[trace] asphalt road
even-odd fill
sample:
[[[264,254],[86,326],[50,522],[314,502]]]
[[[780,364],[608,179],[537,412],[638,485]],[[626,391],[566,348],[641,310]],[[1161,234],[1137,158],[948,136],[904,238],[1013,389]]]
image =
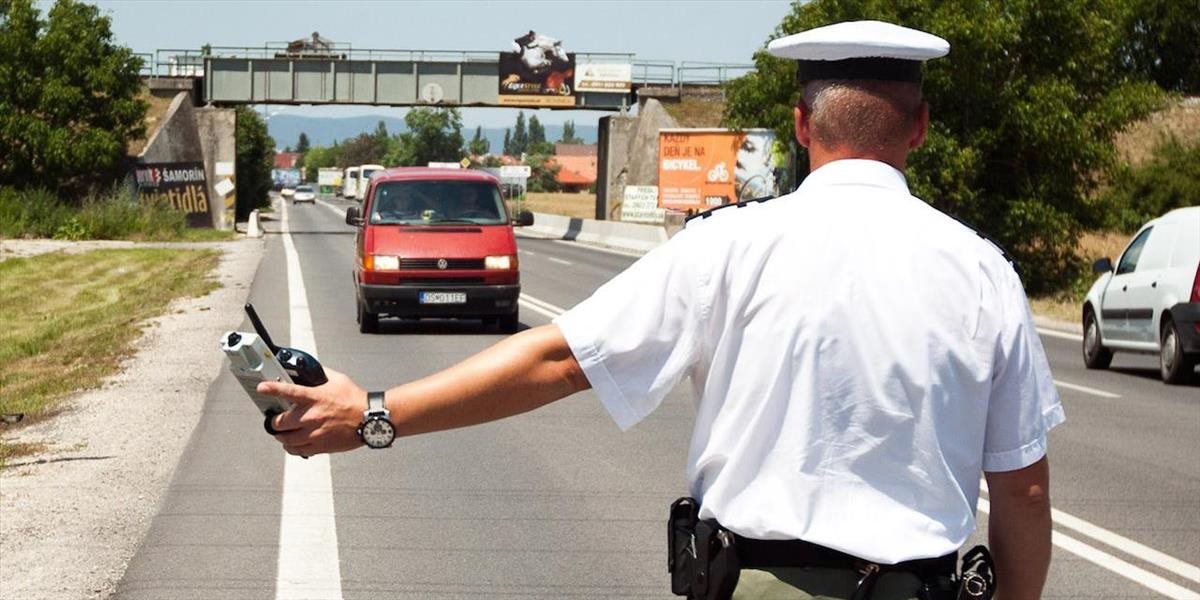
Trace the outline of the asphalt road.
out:
[[[626,433],[619,432],[590,391],[507,421],[401,440],[388,451],[361,450],[329,459],[336,528],[335,582],[303,594],[276,582],[280,570],[281,506],[285,476],[285,456],[261,428],[261,420],[232,377],[223,371],[211,386],[206,409],[161,508],[119,587],[118,598],[270,598],[292,596],[360,598],[671,598],[665,570],[664,520],[668,503],[685,492],[684,466],[693,408],[685,389],[675,390],[652,416]],[[1118,356],[1109,372],[1083,370],[1076,340],[1043,336],[1069,420],[1051,433],[1052,495],[1056,509],[1055,552],[1045,598],[1200,598],[1200,386],[1168,387],[1158,382],[1153,357]],[[323,363],[348,373],[368,389],[381,389],[443,368],[499,340],[503,336],[472,321],[383,322],[381,335],[360,335],[355,324],[352,281],[353,233],[326,203],[287,207],[290,237],[299,256],[315,345]],[[523,289],[522,324],[543,325],[560,309],[571,307],[635,259],[552,240],[519,239]],[[285,235],[273,234],[249,295],[278,343],[287,343],[290,323]],[[981,509],[979,540],[986,532],[986,513]],[[294,549],[284,548],[284,562],[296,560]],[[280,222],[267,222],[267,232],[279,232]]]

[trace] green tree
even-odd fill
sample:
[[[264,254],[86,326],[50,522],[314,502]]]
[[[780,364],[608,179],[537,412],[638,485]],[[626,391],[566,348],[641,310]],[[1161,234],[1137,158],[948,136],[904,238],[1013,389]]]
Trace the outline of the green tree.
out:
[[[1155,81],[1163,89],[1189,94],[1200,93],[1200,30],[1200,3],[1196,0],[1130,0],[1130,14],[1125,28],[1126,50],[1130,66],[1146,78]]]
[[[560,143],[569,144],[582,144],[583,140],[576,136],[574,121],[569,120],[564,122],[562,133],[559,140]]]
[[[1128,55],[1125,33],[1131,14],[1123,0],[1062,0],[1057,2],[985,0],[818,0],[794,7],[774,33],[783,35],[844,20],[879,19],[929,31],[950,40],[951,55],[926,64],[925,95],[931,106],[931,125],[926,143],[909,157],[908,179],[914,193],[940,209],[960,217],[994,239],[1018,259],[1027,288],[1033,293],[1065,288],[1078,273],[1082,263],[1074,254],[1074,243],[1083,225],[1097,221],[1095,203],[1089,200],[1099,177],[1116,163],[1111,138],[1121,127],[1159,107],[1163,96],[1160,88],[1138,76],[1123,57]],[[793,138],[792,107],[798,95],[794,63],[757,52],[755,72],[728,84],[725,123],[735,127],[770,126],[781,141]]]
[[[1123,166],[1117,170],[1111,185],[1101,197],[1101,201],[1106,205],[1107,226],[1131,233],[1152,218],[1159,216],[1173,209],[1198,204],[1197,183],[1200,179],[1200,141],[1185,143],[1173,136],[1160,140],[1148,162],[1137,167]]]
[[[89,188],[102,188],[123,174],[126,149],[129,141],[143,134],[146,103],[138,97],[142,87],[139,72],[143,62],[126,47],[117,45],[111,30],[111,20],[93,6],[70,0],[57,0],[44,21],[31,0],[1,0],[0,11],[0,158],[0,184],[21,187],[44,187],[58,191],[64,198],[74,198]]]
[[[268,193],[272,185],[271,171],[273,167],[274,141],[268,134],[266,124],[254,110],[247,106],[238,106],[236,110],[235,140],[236,166],[237,220],[246,219],[252,209],[265,207],[269,205]]]
[[[475,156],[481,156],[489,153],[490,149],[490,142],[482,135],[482,126],[477,126],[474,135],[468,145],[468,154]]]
[[[347,166],[356,166],[364,164],[382,164],[392,145],[392,140],[386,136],[382,137],[376,134],[369,134],[364,132],[342,144],[341,149],[341,161]]]
[[[531,115],[529,122],[529,142],[527,152],[533,154],[554,155],[554,145],[546,140],[544,125],[541,124],[536,115]]]
[[[551,159],[550,155],[542,154],[528,154],[525,163],[531,167],[531,175],[527,183],[529,192],[559,192],[561,188],[557,181],[556,176],[561,167]]]
[[[529,143],[530,139],[526,127],[526,121],[522,110],[518,114],[511,139],[511,145],[508,154],[518,156],[529,151]]]
[[[513,154],[512,149],[511,134],[511,130],[506,127],[505,131],[503,143],[503,154],[511,156]]]
[[[461,115],[456,108],[437,108],[417,107],[409,110],[405,117],[406,131],[399,135],[393,149],[384,160],[388,166],[423,166],[431,162],[458,162],[464,155],[464,140],[461,132],[462,124]]]
[[[303,154],[309,151],[310,147],[310,142],[305,132],[300,132],[298,140],[295,150],[297,152]]]

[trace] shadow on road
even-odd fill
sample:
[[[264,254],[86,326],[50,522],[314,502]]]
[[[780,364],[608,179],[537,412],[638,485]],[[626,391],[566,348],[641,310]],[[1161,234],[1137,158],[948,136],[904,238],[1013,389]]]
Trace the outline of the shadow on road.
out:
[[[405,334],[434,335],[493,334],[505,335],[496,325],[486,323],[480,319],[405,319],[384,317],[379,320],[378,334],[384,335]],[[518,331],[523,331],[531,327],[521,322],[518,327]]]
[[[1159,369],[1147,368],[1119,367],[1109,367],[1110,371],[1144,379],[1157,381],[1161,382],[1161,377]],[[1200,387],[1200,372],[1194,372],[1190,380],[1179,387]]]

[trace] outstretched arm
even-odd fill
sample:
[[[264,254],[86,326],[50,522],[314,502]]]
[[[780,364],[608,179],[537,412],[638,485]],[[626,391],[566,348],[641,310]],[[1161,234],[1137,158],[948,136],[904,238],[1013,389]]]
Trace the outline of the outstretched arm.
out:
[[[989,544],[996,564],[997,600],[1035,600],[1040,598],[1047,574],[1051,555],[1051,522],[1048,461],[1044,457],[1032,465],[1015,471],[986,473],[990,502],[990,514],[988,530]]]
[[[399,435],[410,435],[478,424],[526,412],[590,387],[560,330],[554,325],[545,325],[511,336],[460,363],[435,374],[387,390],[384,400]],[[307,456],[321,453],[351,450],[363,445],[356,432],[367,404],[367,392],[345,375],[327,368],[329,383],[313,388],[273,382],[259,383],[258,392],[282,397],[293,402],[295,408],[275,418],[274,428],[282,432],[276,436],[289,453]]]

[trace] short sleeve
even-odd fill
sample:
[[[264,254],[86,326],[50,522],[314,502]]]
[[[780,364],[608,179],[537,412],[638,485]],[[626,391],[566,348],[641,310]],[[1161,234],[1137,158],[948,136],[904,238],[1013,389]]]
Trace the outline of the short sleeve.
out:
[[[700,273],[693,246],[693,233],[685,229],[669,241],[653,250],[600,288],[590,297],[555,319],[590,384],[618,426],[625,430],[651,413],[668,393],[694,366],[703,346],[700,333],[707,309],[703,299],[707,282]]]
[[[1065,417],[1042,344],[1034,325],[1027,299],[1018,277],[1009,270],[995,291],[999,294],[1003,321],[997,343],[987,420],[982,467],[987,472],[1011,471],[1033,465],[1047,453],[1047,435],[1050,429],[1064,421]]]

